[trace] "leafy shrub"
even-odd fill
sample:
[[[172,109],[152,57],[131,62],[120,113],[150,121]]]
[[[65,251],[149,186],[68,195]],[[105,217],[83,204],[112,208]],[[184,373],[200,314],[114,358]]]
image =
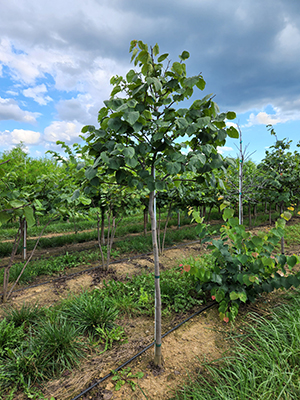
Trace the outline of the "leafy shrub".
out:
[[[202,291],[210,291],[212,298],[218,302],[220,318],[226,322],[234,320],[238,312],[241,302],[249,301],[254,302],[257,296],[264,292],[268,293],[279,288],[288,288],[300,285],[300,273],[294,275],[289,272],[300,259],[297,255],[289,256],[282,255],[273,256],[273,252],[280,240],[284,235],[285,220],[290,217],[289,213],[284,213],[276,223],[275,227],[266,232],[260,232],[256,235],[246,231],[244,226],[239,224],[238,218],[233,218],[234,210],[225,207],[229,204],[224,204],[223,220],[227,223],[221,227],[221,239],[211,239],[207,237],[207,228],[197,212],[192,213],[198,224],[198,235],[205,240],[211,240],[209,247],[215,260],[213,269],[206,270],[196,265],[183,267],[199,281],[198,286]]]

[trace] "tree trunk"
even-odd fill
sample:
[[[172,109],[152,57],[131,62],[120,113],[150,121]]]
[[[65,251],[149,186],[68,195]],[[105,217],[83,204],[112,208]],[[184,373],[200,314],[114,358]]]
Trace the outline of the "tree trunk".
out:
[[[180,227],[180,212],[178,209],[177,216],[177,229],[181,228]]]
[[[147,229],[148,215],[148,211],[146,206],[144,209],[144,236],[148,235],[147,234]]]
[[[272,204],[270,201],[269,206],[269,222],[270,226],[272,223],[272,211],[271,213],[272,210],[271,206],[272,208]]]
[[[105,208],[101,208],[101,238],[100,238],[101,240],[101,244],[104,245],[105,245],[105,236],[104,232],[105,216]]]
[[[154,365],[160,367],[162,366],[161,331],[161,303],[160,282],[159,259],[158,247],[157,238],[156,219],[154,213],[154,200],[155,192],[150,192],[149,199],[149,213],[151,221],[152,242],[153,246],[153,250],[155,273],[155,333],[154,340],[155,338],[154,351]]]
[[[210,220],[210,217],[213,206],[214,205],[210,205],[207,217],[207,222],[211,221]]]
[[[161,209],[159,209],[159,216],[157,229],[157,233],[158,247],[158,252],[161,253],[161,247],[160,234],[161,218]]]
[[[285,254],[284,241],[284,236],[282,236],[281,239],[281,254],[283,255]],[[283,202],[281,202],[280,207],[280,214],[284,213],[283,212]]]
[[[253,210],[254,218],[254,227],[256,225],[257,213],[257,204],[254,204]]]
[[[251,204],[249,201],[248,206],[248,210],[249,224],[249,228],[251,229],[252,222],[251,217]]]
[[[167,218],[165,225],[163,236],[163,239],[161,249],[161,254],[163,254],[164,248],[165,239],[166,235],[167,228],[171,213],[172,208],[170,207],[172,207],[172,203],[171,202],[169,208]]]
[[[55,218],[54,216],[53,218],[49,220],[42,230],[28,259],[24,265],[19,275],[14,283],[11,288],[6,297],[3,294],[3,301],[9,298],[14,288],[17,284],[23,273],[25,269],[31,260],[34,254],[40,240],[46,228]],[[12,258],[11,256],[9,267],[10,268],[13,262],[13,259],[15,254],[12,254]],[[8,279],[9,277],[9,269],[8,270]]]
[[[9,297],[7,293],[8,291],[9,275],[11,266],[13,265],[14,259],[22,236],[22,232],[21,225],[20,223],[19,228],[17,234],[16,234],[14,243],[11,255],[8,266],[4,269],[3,288],[2,302],[5,303]]]
[[[102,268],[104,271],[105,265],[104,256],[102,246],[102,224],[103,218],[102,216],[101,223],[101,233],[100,230],[100,216],[98,211],[97,213],[97,230],[98,244],[101,256],[102,262]]]

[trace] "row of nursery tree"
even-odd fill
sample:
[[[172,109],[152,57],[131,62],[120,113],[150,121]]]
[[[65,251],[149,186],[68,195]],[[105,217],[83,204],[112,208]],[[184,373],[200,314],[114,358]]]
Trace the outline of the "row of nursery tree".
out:
[[[280,211],[294,203],[298,208],[300,156],[298,152],[290,153],[290,141],[277,139],[274,146],[266,152],[264,160],[258,165],[246,159],[242,149],[237,160],[223,158],[216,149],[225,145],[227,136],[238,139],[240,133],[232,126],[228,127],[226,121],[235,119],[235,112],[221,112],[210,94],[195,100],[197,90],[204,90],[205,82],[201,74],[187,77],[185,61],[190,57],[186,50],[179,57],[179,61],[171,62],[167,53],[160,55],[158,45],[150,48],[141,41],[132,41],[130,47],[131,59],[136,69],[131,69],[125,77],[115,76],[110,81],[113,87],[110,98],[105,102],[98,115],[99,127],[85,126],[82,130],[83,145],[76,144],[71,147],[62,142],[57,142],[67,155],[63,158],[59,152],[50,151],[52,158],[34,160],[27,156],[21,145],[9,152],[3,153],[0,162],[0,224],[4,225],[17,219],[19,224],[10,261],[5,268],[3,294],[4,301],[11,295],[14,285],[8,290],[9,271],[26,227],[38,223],[42,216],[48,217],[44,228],[54,220],[61,217],[71,220],[80,215],[87,218],[95,218],[98,229],[98,243],[104,269],[109,267],[109,256],[116,228],[124,216],[140,209],[144,209],[144,221],[150,215],[155,271],[155,365],[161,365],[161,336],[159,250],[157,238],[157,221],[162,210],[167,211],[169,217],[171,213],[190,208],[199,209],[209,219],[212,208],[219,205],[218,198],[222,195],[232,203],[237,203],[239,197],[250,210],[261,202],[268,211],[276,204]],[[104,220],[108,223],[108,235],[104,238]],[[103,250],[104,241],[107,249],[107,259],[105,264]],[[33,254],[25,262],[25,269]]]
[[[92,218],[98,220],[101,243],[105,244],[104,231],[104,222],[106,218],[115,226],[125,215],[134,214],[138,210],[143,210],[145,233],[148,219],[149,187],[140,189],[127,187],[117,183],[113,173],[105,176],[105,181],[101,182],[101,170],[90,180],[86,177],[93,172],[94,158],[85,153],[82,146],[75,144],[71,147],[63,142],[56,142],[64,151],[64,157],[59,152],[49,151],[53,158],[33,159],[26,153],[22,144],[1,154],[0,165],[1,204],[0,217],[1,224],[18,219],[28,220],[29,224],[40,223],[40,216],[47,216],[51,219],[61,216],[73,223],[75,232],[77,228],[75,221],[76,217]],[[300,154],[296,151],[292,153],[290,149],[291,141],[276,139],[275,144],[267,151],[263,160],[258,165],[250,160],[245,160],[245,153],[234,159],[225,159],[228,168],[211,171],[207,175],[205,182],[197,182],[197,174],[191,171],[175,175],[177,179],[168,190],[157,191],[156,196],[157,220],[160,221],[160,214],[167,211],[168,219],[173,212],[178,214],[178,225],[180,225],[180,212],[185,212],[190,207],[197,208],[208,222],[213,208],[219,208],[220,203],[218,199],[221,195],[237,207],[240,192],[242,196],[243,214],[248,215],[250,226],[252,218],[257,216],[257,206],[261,205],[265,214],[269,214],[270,224],[272,211],[276,210],[280,213],[287,208],[294,205],[295,213],[299,210],[299,200]],[[242,162],[241,174],[239,169]]]

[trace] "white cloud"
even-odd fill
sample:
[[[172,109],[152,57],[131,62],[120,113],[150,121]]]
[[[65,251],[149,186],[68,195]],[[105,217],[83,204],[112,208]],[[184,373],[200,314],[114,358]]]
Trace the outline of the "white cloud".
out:
[[[9,98],[5,99],[0,97],[0,121],[3,120],[14,120],[20,122],[30,123],[32,124],[36,122],[36,118],[40,115],[39,113],[26,111],[21,109],[18,105],[14,99]]]
[[[283,122],[279,117],[273,114],[272,115],[268,114],[265,112],[260,112],[257,114],[251,113],[248,120],[247,125],[246,123],[245,127],[249,127],[255,125],[275,125],[278,123]]]
[[[233,148],[226,146],[221,147],[217,146],[217,152],[220,154],[224,154],[224,152],[228,152],[233,151]]]
[[[275,125],[279,123],[284,123],[292,121],[300,121],[300,114],[299,110],[300,100],[294,101],[282,101],[282,108],[273,106],[275,113],[269,114],[267,112],[263,111],[256,113],[252,112],[249,117],[247,123],[242,127],[250,127],[256,125]]]
[[[25,145],[24,148],[26,148],[28,153],[29,151],[28,145],[33,145],[37,144],[40,140],[41,136],[39,132],[29,130],[17,129],[12,130],[14,131],[5,130],[4,132],[0,132],[0,142],[4,149],[9,149],[13,147],[21,142]]]
[[[79,94],[78,96],[71,99],[59,101],[56,107],[58,112],[58,117],[60,120],[71,121],[76,120],[84,125],[89,124],[93,124],[97,123],[97,115],[99,110],[102,106],[100,103],[96,105],[97,100],[99,101],[96,96],[96,101],[91,95],[87,94]]]
[[[49,102],[52,101],[51,97],[45,95],[47,92],[47,88],[45,84],[42,84],[35,87],[33,87],[26,89],[23,90],[23,93],[25,97],[29,97],[34,99],[34,101],[41,105],[45,105]]]
[[[285,57],[289,57],[289,63],[291,58],[294,60],[299,60],[300,53],[300,49],[299,45],[300,41],[300,32],[298,28],[295,23],[286,18],[286,23],[285,27],[281,30],[277,36],[277,42],[278,50],[284,58],[284,62],[286,61]]]
[[[18,129],[14,129],[11,133],[11,140],[13,144],[17,144],[21,142],[21,141],[25,144],[37,144],[39,141],[41,136],[39,132],[37,132],[29,130]]]
[[[82,124],[80,124],[76,121],[72,122],[59,121],[55,121],[44,130],[44,140],[52,142],[55,142],[59,140],[70,143],[75,143],[78,139],[81,132]]]

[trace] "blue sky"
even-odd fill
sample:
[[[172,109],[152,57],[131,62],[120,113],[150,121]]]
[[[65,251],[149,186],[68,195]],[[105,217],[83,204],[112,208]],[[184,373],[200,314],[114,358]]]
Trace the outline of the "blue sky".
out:
[[[293,141],[293,151],[300,139],[300,0],[153,0],[149,2],[134,0],[58,0],[47,1],[43,0],[11,0],[0,4],[0,152],[10,149],[22,140],[32,157],[42,157],[47,150],[60,150],[55,141],[62,140],[70,145],[80,140],[78,136],[82,127],[87,124],[97,125],[97,112],[108,97],[111,89],[109,82],[112,75],[124,75],[130,68],[129,42],[133,39],[142,40],[150,45],[159,44],[161,53],[168,52],[173,62],[183,50],[189,51],[191,56],[187,63],[187,71],[190,76],[201,72],[207,83],[205,91],[198,94],[199,98],[209,93],[215,93],[215,100],[222,111],[235,111],[242,131],[244,144],[249,144],[248,153],[256,152],[250,157],[255,161],[262,160],[266,149],[274,143],[274,139],[265,128],[268,123],[273,125],[279,139],[286,137]],[[229,140],[221,151],[225,155],[236,155],[239,140]]]

